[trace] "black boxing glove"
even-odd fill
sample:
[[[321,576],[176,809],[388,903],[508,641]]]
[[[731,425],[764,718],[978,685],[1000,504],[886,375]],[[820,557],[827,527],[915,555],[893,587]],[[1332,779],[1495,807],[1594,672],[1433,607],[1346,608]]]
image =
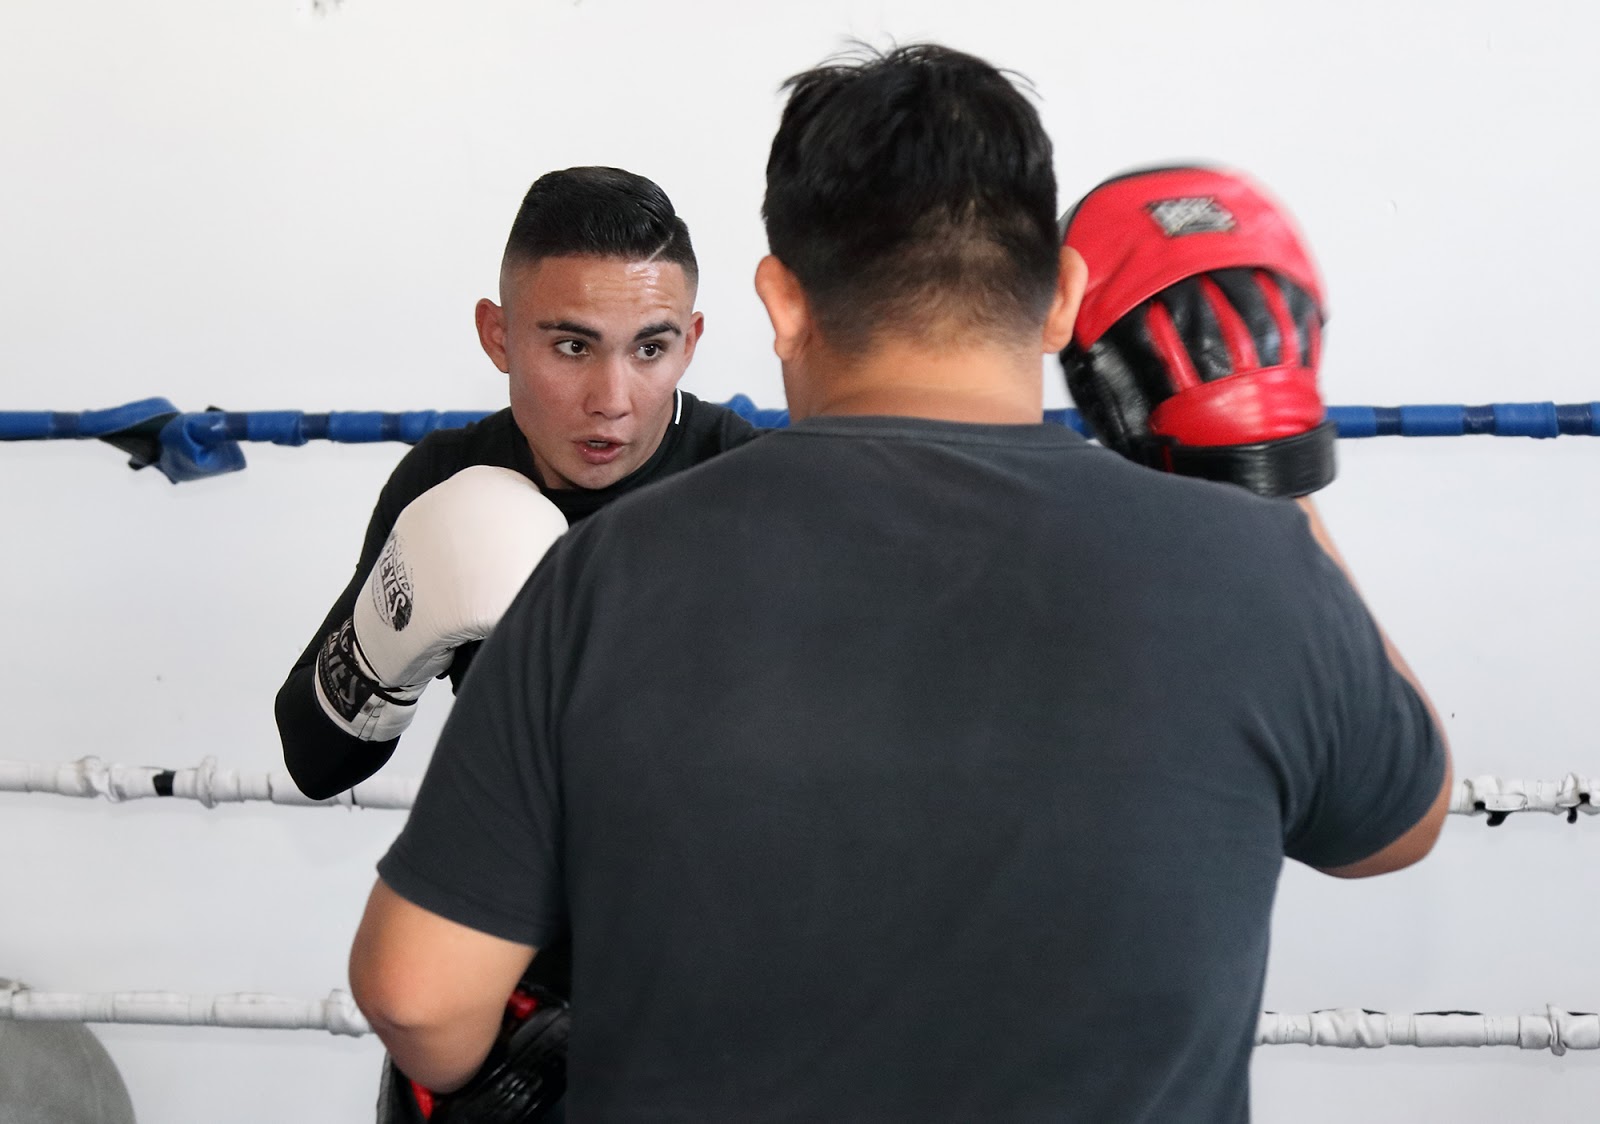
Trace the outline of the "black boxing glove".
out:
[[[1122,455],[1165,471],[1231,482],[1268,496],[1301,496],[1320,489],[1335,477],[1335,427],[1328,419],[1317,386],[1323,316],[1320,278],[1290,218],[1257,187],[1238,173],[1203,168],[1172,168],[1138,172],[1107,181],[1086,195],[1063,219],[1063,241],[1084,257],[1089,279],[1071,342],[1061,355],[1069,392],[1097,439]]]

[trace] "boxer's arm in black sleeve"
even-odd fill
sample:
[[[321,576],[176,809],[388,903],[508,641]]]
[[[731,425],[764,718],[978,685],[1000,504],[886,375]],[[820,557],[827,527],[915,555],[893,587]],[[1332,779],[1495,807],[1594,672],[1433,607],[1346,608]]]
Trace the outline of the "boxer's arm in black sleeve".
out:
[[[334,723],[323,710],[315,695],[316,656],[327,636],[348,620],[371,563],[363,554],[363,563],[280,688],[275,701],[275,715],[288,771],[301,792],[314,799],[328,799],[369,778],[388,761],[398,743],[398,737],[385,742],[369,742],[345,732]]]
[[[441,450],[425,441],[412,449],[397,466],[380,495],[371,517],[354,575],[280,688],[274,707],[287,770],[302,793],[314,799],[328,799],[371,777],[391,758],[399,739],[371,743],[348,733],[333,722],[316,699],[316,658],[327,637],[350,619],[356,598],[399,515],[409,501],[452,473]]]

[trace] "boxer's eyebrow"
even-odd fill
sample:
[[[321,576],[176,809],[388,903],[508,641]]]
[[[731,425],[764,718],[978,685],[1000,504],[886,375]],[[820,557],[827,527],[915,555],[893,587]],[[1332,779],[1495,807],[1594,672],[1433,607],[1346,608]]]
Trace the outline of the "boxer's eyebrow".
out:
[[[653,324],[647,325],[638,331],[633,338],[635,343],[651,337],[669,333],[678,336],[682,336],[682,329],[673,321],[662,321]]]
[[[600,342],[603,338],[602,333],[595,329],[572,321],[542,321],[537,325],[540,330],[562,332],[582,336]]]

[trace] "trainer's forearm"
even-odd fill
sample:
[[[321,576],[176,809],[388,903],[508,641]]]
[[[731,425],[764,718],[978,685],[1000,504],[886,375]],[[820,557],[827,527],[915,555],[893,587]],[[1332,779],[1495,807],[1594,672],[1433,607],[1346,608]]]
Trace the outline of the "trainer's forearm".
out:
[[[1429,695],[1382,625],[1374,616],[1374,622],[1377,626],[1387,656],[1394,667],[1416,692],[1423,703],[1446,751],[1448,774],[1449,749],[1442,721]],[[1359,586],[1334,542],[1315,505],[1309,496],[1295,500],[1305,513],[1313,537],[1344,574],[1346,578],[1359,594]]]
[[[357,1000],[373,1029],[401,1071],[412,1080],[435,1092],[444,1093],[453,1092],[471,1079],[488,1055],[499,1029],[501,1012],[490,1013],[487,1017],[463,1018],[448,1022],[409,1024],[387,1021],[378,1007],[369,1008],[358,994]]]
[[[479,932],[409,902],[380,880],[375,885],[351,948],[349,971],[352,996],[405,1075],[438,1092],[451,1092],[465,1083],[482,1065],[499,1033],[508,997],[535,953],[531,947]]]
[[[1335,562],[1351,582],[1352,586],[1356,584],[1342,556],[1333,541],[1311,497],[1307,496],[1294,500],[1305,514],[1313,537],[1323,549]]]
[[[1393,872],[1414,864],[1427,855],[1437,841],[1448,811],[1453,788],[1454,767],[1443,723],[1430,697],[1381,624],[1373,618],[1390,664],[1412,688],[1423,705],[1439,740],[1444,759],[1441,785],[1429,809],[1402,835],[1378,852],[1352,864],[1334,868],[1323,868],[1323,872],[1340,878],[1361,878]],[[1296,500],[1305,512],[1313,536],[1321,547],[1338,566],[1359,596],[1359,588],[1309,497]]]
[[[1360,587],[1345,560],[1335,544],[1312,499],[1308,496],[1294,500],[1305,513],[1312,536],[1339,568],[1354,589],[1360,594]],[[1412,671],[1380,623],[1373,615],[1386,651],[1391,662],[1427,702],[1426,696]]]

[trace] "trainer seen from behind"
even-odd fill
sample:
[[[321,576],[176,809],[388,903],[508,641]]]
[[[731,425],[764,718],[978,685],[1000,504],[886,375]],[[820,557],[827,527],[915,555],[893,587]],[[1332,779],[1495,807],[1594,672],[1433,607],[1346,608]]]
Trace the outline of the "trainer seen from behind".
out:
[[[1259,1010],[1273,896],[1284,856],[1344,876],[1376,874],[1414,862],[1431,847],[1447,806],[1448,756],[1422,697],[1298,507],[1236,486],[1154,472],[1041,420],[1041,358],[1067,345],[1086,276],[1082,258],[1058,238],[1051,148],[1029,99],[985,61],[932,45],[822,67],[795,78],[768,163],[765,215],[771,253],[756,270],[796,424],[606,509],[555,545],[488,641],[449,721],[406,827],[385,859],[351,955],[354,995],[403,1070],[441,1089],[466,1079],[490,1046],[506,992],[540,948],[570,927],[575,961],[567,1107],[573,1120],[898,1120],[1239,1121],[1248,1118],[1248,1062]]]

